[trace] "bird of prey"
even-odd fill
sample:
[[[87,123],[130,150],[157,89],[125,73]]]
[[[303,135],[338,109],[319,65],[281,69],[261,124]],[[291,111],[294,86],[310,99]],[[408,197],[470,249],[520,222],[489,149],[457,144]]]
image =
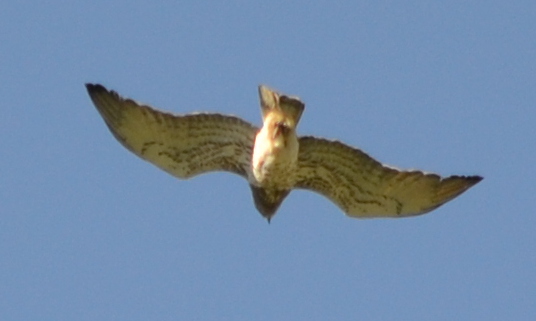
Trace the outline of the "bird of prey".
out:
[[[413,170],[403,171],[381,164],[362,151],[337,141],[309,136],[297,136],[296,128],[305,106],[298,98],[281,94],[264,86],[259,86],[260,104],[263,124],[260,129],[238,117],[212,113],[200,113],[177,115],[157,110],[149,106],[122,97],[98,84],[86,84],[89,95],[109,129],[118,141],[130,151],[176,177],[185,179],[211,171],[227,171],[244,177],[249,183],[256,208],[269,221],[292,189],[307,189],[323,195],[332,201],[350,217],[366,218],[389,217],[397,218],[424,214],[451,200],[483,179],[479,176],[452,176],[443,178],[436,174]]]

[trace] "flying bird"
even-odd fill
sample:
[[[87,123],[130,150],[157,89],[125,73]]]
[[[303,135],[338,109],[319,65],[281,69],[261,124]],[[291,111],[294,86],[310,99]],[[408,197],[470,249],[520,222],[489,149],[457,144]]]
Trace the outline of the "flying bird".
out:
[[[297,136],[296,128],[306,105],[298,98],[281,94],[265,86],[259,86],[260,103],[263,125],[259,128],[237,117],[213,113],[199,113],[178,115],[158,110],[130,99],[126,99],[98,84],[85,84],[91,99],[111,132],[120,143],[133,153],[178,178],[187,179],[200,174],[213,171],[226,171],[240,175],[248,181],[256,208],[269,222],[287,195],[294,189],[304,189],[316,192],[328,198],[350,217],[367,218],[390,217],[394,218],[420,215],[433,210],[459,195],[483,179],[479,176],[459,176],[441,177],[436,174],[414,170],[404,171],[382,164],[362,151],[337,141],[309,136]]]

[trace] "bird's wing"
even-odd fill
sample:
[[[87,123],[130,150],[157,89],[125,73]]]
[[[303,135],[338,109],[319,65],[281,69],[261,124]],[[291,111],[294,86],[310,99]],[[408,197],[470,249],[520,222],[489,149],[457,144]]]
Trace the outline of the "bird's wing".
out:
[[[423,214],[436,208],[459,195],[482,179],[478,176],[451,176],[443,179],[439,175],[417,171],[402,171],[383,165],[360,150],[348,146],[340,142],[311,137],[300,137],[298,180],[296,187],[315,191],[327,197],[341,208],[347,215],[355,217],[403,217]]]
[[[250,169],[252,150],[257,129],[249,123],[237,117],[217,114],[195,114],[178,116],[156,110],[148,106],[139,104],[132,100],[123,98],[113,91],[109,91],[101,85],[86,84],[88,93],[108,127],[118,141],[135,154],[177,177],[185,179],[203,173],[211,171],[226,171],[235,173],[247,178]]]

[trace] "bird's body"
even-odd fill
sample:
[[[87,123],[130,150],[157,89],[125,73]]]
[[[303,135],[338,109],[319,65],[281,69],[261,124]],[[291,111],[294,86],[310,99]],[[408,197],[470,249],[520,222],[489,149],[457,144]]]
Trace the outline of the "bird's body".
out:
[[[293,188],[296,180],[295,175],[297,166],[298,154],[298,141],[296,135],[288,135],[291,137],[278,137],[273,140],[264,136],[265,132],[261,131],[256,138],[256,143],[254,148],[252,168],[253,176],[249,181],[253,184],[264,187],[277,187],[289,189]],[[278,142],[278,140],[287,140],[287,142]]]
[[[296,129],[305,106],[298,98],[281,95],[263,86],[259,87],[263,125],[261,130],[237,117],[217,114],[172,115],[121,97],[99,85],[88,84],[87,88],[90,96],[114,136],[129,150],[175,176],[184,179],[206,172],[222,170],[238,174],[248,180],[257,209],[269,220],[275,213],[286,196],[295,188],[309,189],[327,197],[340,207],[347,215],[355,217],[402,217],[423,214],[436,208],[462,193],[482,179],[478,176],[454,176],[443,178],[435,174],[427,174],[420,171],[402,171],[383,165],[361,151],[338,142],[308,136],[298,137]]]

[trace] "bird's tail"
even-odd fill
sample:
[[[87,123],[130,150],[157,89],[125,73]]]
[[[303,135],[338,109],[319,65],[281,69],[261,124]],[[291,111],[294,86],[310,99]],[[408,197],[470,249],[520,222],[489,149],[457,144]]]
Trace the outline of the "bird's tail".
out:
[[[269,113],[277,110],[281,112],[296,126],[298,123],[304,110],[305,106],[303,102],[301,102],[299,98],[282,95],[271,89],[263,85],[259,86],[259,94],[261,105],[262,116],[264,120]]]

